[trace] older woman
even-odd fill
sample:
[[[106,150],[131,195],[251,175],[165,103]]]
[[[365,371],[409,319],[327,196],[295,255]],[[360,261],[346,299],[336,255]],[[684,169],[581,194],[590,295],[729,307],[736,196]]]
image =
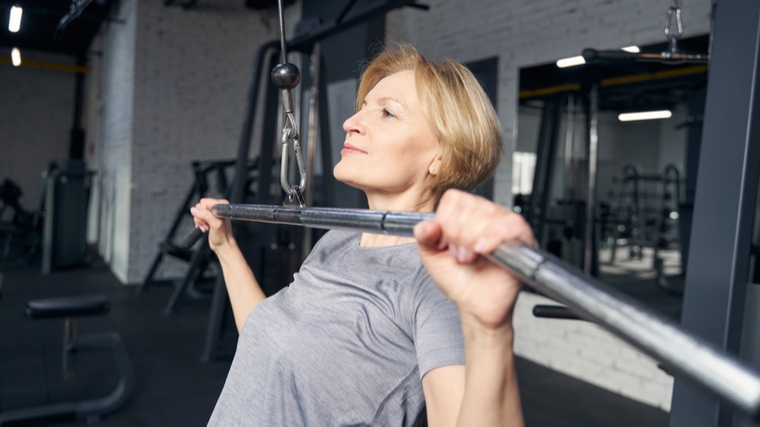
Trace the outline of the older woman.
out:
[[[370,209],[431,212],[437,209],[436,220],[417,225],[415,239],[331,230],[319,241],[289,287],[266,299],[236,244],[228,221],[215,218],[208,209],[224,201],[205,199],[192,209],[197,227],[209,232],[209,242],[221,263],[240,337],[234,360],[209,425],[293,426],[298,425],[349,425],[410,426],[426,403],[429,426],[468,425],[523,425],[512,359],[511,311],[520,285],[514,278],[478,255],[493,251],[500,242],[516,239],[532,243],[530,230],[518,215],[483,199],[453,189],[470,190],[489,177],[497,166],[501,150],[501,134],[497,118],[481,87],[465,67],[454,61],[429,62],[409,46],[398,46],[381,52],[364,71],[357,93],[357,112],[343,124],[346,136],[341,160],[333,170],[336,178],[365,192]]]

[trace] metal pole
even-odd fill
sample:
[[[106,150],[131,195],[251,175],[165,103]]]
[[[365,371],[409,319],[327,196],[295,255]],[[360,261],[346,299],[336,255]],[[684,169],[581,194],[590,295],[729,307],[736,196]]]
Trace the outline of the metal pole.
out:
[[[229,200],[234,203],[241,203],[245,195],[245,184],[248,173],[247,168],[257,104],[261,83],[262,71],[266,60],[271,68],[275,60],[274,51],[270,51],[277,48],[277,41],[273,41],[264,45],[257,50],[255,57],[246,100],[244,119],[235,166],[235,170]],[[227,293],[223,275],[219,274],[215,281],[206,333],[201,358],[205,362],[209,362],[214,359],[225,313]],[[273,108],[265,108],[264,120],[265,126],[260,147],[259,165],[258,200],[265,202],[271,201],[270,192],[273,133],[273,126],[266,127],[266,123],[273,123]],[[204,235],[197,227],[183,241],[184,248],[190,248]],[[270,105],[274,103],[275,89],[267,88],[266,99]]]
[[[595,247],[594,237],[595,225],[595,206],[596,184],[598,140],[597,127],[598,129],[598,86],[594,84],[589,94],[589,145],[588,168],[588,188],[586,204],[585,234],[584,241],[584,267],[583,271],[587,274],[591,274],[593,263]]]
[[[317,42],[314,46],[311,57],[310,72],[311,70],[311,82],[309,103],[308,124],[307,169],[307,174],[313,176],[318,136],[317,136],[319,108],[318,99],[321,94],[319,93],[321,60],[321,43]],[[313,206],[313,195],[314,179],[307,181],[307,189],[305,197],[307,206]],[[327,172],[323,171],[323,174]]]
[[[745,307],[758,305],[758,301],[747,299],[755,293],[748,293],[751,240],[760,164],[760,95],[757,90],[760,79],[760,1],[719,0],[716,11],[701,144],[697,173],[694,209],[681,322],[685,327],[726,351],[736,354],[759,343],[756,324],[744,322]],[[670,427],[722,427],[735,426],[730,409],[699,393],[686,382],[676,379],[674,386]],[[742,342],[743,328],[747,329],[745,336],[752,338]]]
[[[489,258],[499,265],[509,269],[540,292],[564,304],[579,317],[596,323],[668,366],[678,373],[744,412],[756,418],[760,412],[760,375],[733,356],[723,353],[707,342],[688,333],[673,321],[657,313],[616,290],[587,276],[563,261],[538,249],[523,245],[512,244],[499,247]],[[434,213],[394,212],[355,209],[323,208],[291,208],[267,205],[217,205],[211,209],[215,215],[224,218],[325,228],[351,229],[356,231],[412,237],[414,226],[420,221],[434,219]]]
[[[564,176],[565,198],[568,200],[575,200],[573,183],[574,181],[574,175],[572,169],[573,160],[574,132],[575,110],[575,95],[571,94],[567,98],[567,105],[566,128],[564,154]],[[571,217],[569,213],[567,217]]]
[[[69,149],[69,155],[70,159],[84,159],[85,135],[81,125],[84,96],[84,72],[76,72],[75,96],[73,124],[71,132],[71,137]],[[77,57],[77,65],[81,67],[86,66],[86,56],[81,55]]]
[[[313,206],[313,190],[315,179],[314,168],[318,137],[317,133],[318,125],[319,106],[318,99],[321,94],[319,93],[321,60],[321,42],[316,42],[313,48],[310,62],[311,80],[309,104],[308,120],[307,163],[306,167],[307,175],[312,177],[307,183],[307,187],[305,190],[305,201],[306,206]],[[312,239],[312,234],[308,232],[304,234],[302,246],[302,260],[305,260],[311,250],[313,244]],[[323,170],[323,176],[330,172]]]
[[[244,194],[244,187],[247,175],[247,167],[250,150],[250,146],[256,112],[256,106],[259,96],[260,83],[262,72],[268,51],[277,47],[278,41],[271,41],[258,49],[255,56],[253,66],[253,70],[249,81],[249,85],[245,108],[243,125],[239,142],[232,188],[230,195],[230,201],[234,203],[240,203]],[[269,179],[269,176],[262,173],[261,179]],[[260,159],[260,166],[264,160]],[[262,187],[266,189],[269,187]]]
[[[535,231],[535,236],[541,247],[546,247],[549,238],[546,220],[554,173],[563,102],[562,97],[546,102],[544,109],[548,111],[548,123],[542,119],[542,127],[548,127],[548,131],[544,134],[547,140],[542,144],[543,152],[537,153],[536,174],[540,171],[538,191],[536,193],[536,184],[534,180],[534,191],[531,196],[531,205],[533,209],[533,222]]]

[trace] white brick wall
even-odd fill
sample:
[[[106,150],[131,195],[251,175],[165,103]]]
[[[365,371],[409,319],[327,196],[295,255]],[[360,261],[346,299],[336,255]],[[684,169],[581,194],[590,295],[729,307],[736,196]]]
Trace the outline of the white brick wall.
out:
[[[406,8],[391,12],[387,19],[386,34],[389,39],[408,42],[415,45],[424,55],[452,57],[464,62],[495,56],[499,57],[498,110],[505,137],[505,155],[495,177],[495,198],[497,202],[511,207],[511,156],[517,130],[516,115],[519,68],[553,62],[560,58],[577,55],[586,47],[610,49],[636,44],[640,45],[664,41],[662,29],[665,19],[665,12],[670,3],[659,0],[532,0],[483,0],[476,2],[464,0],[431,0],[429,12]],[[707,33],[709,26],[710,0],[682,0],[685,37]]]
[[[580,321],[535,318],[532,314],[532,307],[537,304],[557,304],[552,301],[537,294],[522,292],[518,300],[514,315],[515,341],[514,350],[517,355],[630,398],[669,411],[673,383],[673,379],[658,368],[653,360],[594,324]],[[530,381],[530,378],[520,378],[519,381]]]
[[[65,160],[69,156],[70,133],[73,123],[73,114],[75,83],[76,73],[29,67],[14,67],[9,64],[0,64],[0,183],[7,178],[17,183],[24,193],[20,201],[24,208],[30,210],[38,210],[42,194],[41,173],[48,168],[49,162]],[[51,54],[26,50],[22,50],[22,60],[74,65],[76,61],[73,56]],[[10,58],[11,48],[1,47],[0,56]]]
[[[511,207],[511,162],[517,131],[517,99],[519,68],[553,62],[560,58],[577,55],[586,47],[612,49],[630,45],[641,45],[664,41],[662,30],[666,10],[670,3],[657,0],[485,0],[474,2],[463,0],[430,0],[428,12],[407,8],[392,12],[387,18],[386,31],[389,39],[411,43],[429,57],[452,57],[465,62],[498,56],[499,77],[497,106],[505,137],[505,157],[495,176],[495,201]],[[515,317],[516,336],[515,351],[519,355],[631,398],[669,410],[672,380],[658,369],[651,360],[591,324],[583,322],[536,319],[529,313],[532,306],[543,298],[530,294],[523,294],[518,301]],[[709,27],[710,0],[682,0],[685,37],[707,33]]]
[[[91,53],[88,58],[88,65],[91,71],[85,76],[82,125],[85,131],[85,148],[84,157],[89,169],[97,172],[93,177],[88,218],[87,241],[92,244],[99,244],[101,218],[102,170],[102,151],[104,133],[102,127],[103,98],[104,88],[102,84],[103,66],[102,54],[103,48],[103,30],[94,39],[89,49]],[[99,245],[99,252],[103,253],[103,246]]]
[[[195,10],[186,11],[178,7],[166,8],[161,2],[141,1],[138,10],[138,29],[135,77],[136,97],[132,165],[133,173],[132,226],[128,282],[142,281],[157,250],[157,243],[167,232],[173,217],[193,179],[189,165],[192,160],[231,159],[236,155],[243,119],[244,108],[254,55],[260,45],[277,37],[278,24],[275,10],[258,12],[243,8],[242,2],[229,0],[206,1]],[[300,17],[300,5],[288,7],[287,23],[291,28]],[[250,152],[255,154],[259,149],[254,145]]]
[[[97,108],[91,108],[89,126],[103,128],[102,147],[95,147],[101,154],[101,251],[123,283],[137,284],[143,280],[181,202],[194,179],[190,165],[191,160],[232,159],[236,154],[243,118],[245,100],[255,52],[264,43],[276,38],[278,24],[275,10],[259,12],[244,8],[243,2],[235,0],[205,0],[191,10],[164,6],[163,2],[150,0],[126,0],[121,3],[120,19],[127,20],[127,25],[111,24],[103,33],[102,99],[99,120]],[[300,17],[300,3],[287,8],[287,24],[291,29]],[[181,264],[168,264],[162,275],[179,275],[184,271]]]
[[[130,190],[133,172],[130,166],[133,153],[132,147],[134,104],[135,95],[134,86],[134,64],[137,0],[123,0],[118,2],[112,13],[122,22],[106,23],[102,30],[102,63],[92,64],[97,67],[101,67],[100,82],[95,81],[91,84],[101,84],[102,100],[99,118],[101,122],[98,126],[94,117],[88,119],[88,128],[99,127],[102,131],[100,146],[94,149],[99,153],[98,162],[93,166],[99,171],[100,195],[100,237],[99,241],[100,253],[109,264],[115,275],[122,281],[128,281],[130,226],[132,195]]]

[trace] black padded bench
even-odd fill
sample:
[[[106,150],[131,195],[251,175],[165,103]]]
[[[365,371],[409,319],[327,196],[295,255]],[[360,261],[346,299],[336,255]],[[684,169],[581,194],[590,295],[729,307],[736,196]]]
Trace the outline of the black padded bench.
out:
[[[110,302],[104,295],[82,295],[84,296],[66,297],[45,299],[29,301],[26,306],[26,315],[31,319],[54,318],[68,317],[95,316],[106,314],[110,309]]]
[[[68,356],[76,351],[99,350],[108,350],[113,352],[120,374],[119,382],[112,392],[103,397],[85,401],[54,404],[22,409],[0,413],[0,426],[7,426],[15,424],[26,424],[31,420],[58,419],[70,418],[75,419],[97,420],[101,415],[114,411],[125,403],[134,386],[134,372],[118,332],[89,333],[76,337],[76,318],[84,316],[100,316],[109,312],[111,305],[109,300],[104,295],[82,295],[82,296],[54,298],[29,301],[26,306],[25,313],[31,319],[65,318],[63,347],[64,361],[63,366],[65,378],[70,378],[72,374],[68,368]]]

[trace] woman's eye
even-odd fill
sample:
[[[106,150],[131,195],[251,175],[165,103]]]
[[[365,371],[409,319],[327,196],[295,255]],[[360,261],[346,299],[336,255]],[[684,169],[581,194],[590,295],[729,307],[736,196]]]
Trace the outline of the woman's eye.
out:
[[[386,109],[383,109],[382,112],[384,118],[395,117],[391,112]]]

